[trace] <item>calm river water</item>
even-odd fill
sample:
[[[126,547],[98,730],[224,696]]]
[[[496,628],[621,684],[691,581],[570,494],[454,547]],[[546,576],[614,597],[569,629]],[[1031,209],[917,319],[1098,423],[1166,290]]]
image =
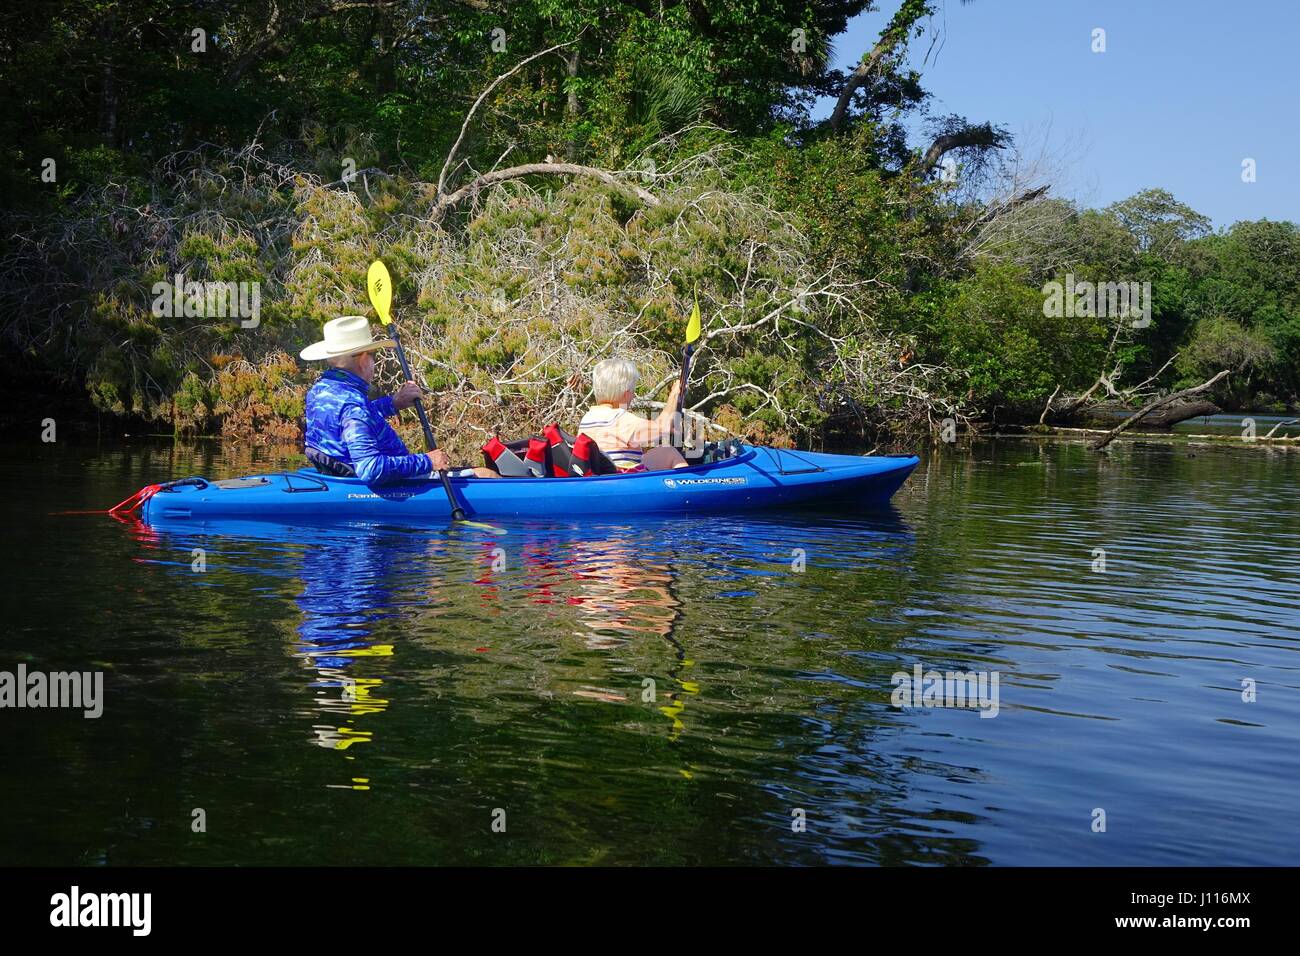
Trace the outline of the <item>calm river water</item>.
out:
[[[372,525],[216,527],[177,532],[49,511],[107,507],[148,482],[197,474],[219,478],[285,466],[283,452],[141,442],[122,446],[6,444],[0,491],[7,513],[0,671],[103,671],[103,716],[72,711],[0,709],[0,864],[1300,864],[1300,504],[1300,451],[1120,441],[1103,455],[1077,444],[1004,441],[927,455],[889,510],[689,519],[511,522],[507,537]],[[979,674],[995,707],[895,706],[896,675],[916,669]]]

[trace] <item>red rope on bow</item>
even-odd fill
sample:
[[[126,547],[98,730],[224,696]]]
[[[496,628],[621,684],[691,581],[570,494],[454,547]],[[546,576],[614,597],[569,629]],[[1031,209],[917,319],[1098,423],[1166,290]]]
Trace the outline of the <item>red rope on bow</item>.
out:
[[[153,484],[147,486],[108,510],[80,510],[56,512],[52,515],[69,515],[106,514],[116,517],[132,513],[142,507],[145,502],[162,489],[163,484]]]

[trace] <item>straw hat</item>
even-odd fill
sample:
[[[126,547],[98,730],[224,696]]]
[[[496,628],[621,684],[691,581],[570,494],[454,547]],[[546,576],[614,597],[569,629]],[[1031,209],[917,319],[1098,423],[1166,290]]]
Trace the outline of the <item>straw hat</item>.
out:
[[[395,346],[392,338],[373,339],[368,319],[363,316],[345,316],[326,322],[323,328],[324,339],[309,346],[300,352],[300,357],[307,361],[322,360]]]

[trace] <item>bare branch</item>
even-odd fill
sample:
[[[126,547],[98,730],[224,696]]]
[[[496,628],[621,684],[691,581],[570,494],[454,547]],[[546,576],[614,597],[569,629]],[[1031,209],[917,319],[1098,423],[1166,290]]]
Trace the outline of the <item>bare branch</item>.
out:
[[[599,168],[566,163],[532,163],[484,173],[468,184],[452,193],[439,196],[430,213],[430,221],[440,222],[450,210],[485,188],[510,180],[537,174],[574,175],[591,177],[621,189],[632,192],[647,206],[659,206],[659,199],[647,191],[633,184],[623,182],[610,173]]]
[[[1300,424],[1300,419],[1292,419],[1278,422],[1263,438],[1265,440],[1271,439],[1278,429],[1290,425]]]
[[[501,83],[516,73],[532,61],[575,43],[576,39],[555,45],[526,58],[510,70],[494,79],[483,91],[475,101],[465,118],[458,136],[450,150],[439,175],[437,186],[437,195],[440,201],[444,193],[448,174],[458,154],[472,120],[477,110],[495,88]]]
[[[1062,386],[1058,385],[1045,405],[1038,422],[1039,425],[1043,425],[1047,415],[1051,409],[1052,404],[1060,390]]]
[[[1111,443],[1120,433],[1124,431],[1156,409],[1187,397],[1203,392],[1211,387],[1224,377],[1230,374],[1230,370],[1224,369],[1213,377],[1200,385],[1179,391],[1165,397],[1154,400],[1106,434],[1103,438],[1089,446],[1094,450],[1101,450]]]

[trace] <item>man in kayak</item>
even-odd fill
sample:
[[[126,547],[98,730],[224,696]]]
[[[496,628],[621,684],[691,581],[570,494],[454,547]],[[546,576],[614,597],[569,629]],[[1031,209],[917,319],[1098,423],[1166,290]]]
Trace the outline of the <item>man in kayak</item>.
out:
[[[587,411],[579,426],[579,434],[587,434],[621,471],[650,471],[684,467],[688,464],[680,452],[669,444],[678,401],[680,382],[675,382],[660,413],[655,419],[647,420],[628,410],[635,397],[635,388],[639,381],[639,373],[634,363],[626,359],[613,358],[601,361],[593,368],[593,388],[596,404]]]
[[[368,484],[377,485],[408,478],[426,477],[436,470],[450,470],[450,461],[440,448],[424,454],[411,454],[386,419],[418,402],[422,391],[416,383],[407,380],[393,396],[367,400],[375,369],[374,350],[396,346],[392,339],[373,339],[367,318],[347,315],[324,324],[324,339],[302,350],[300,357],[307,361],[327,360],[330,366],[307,393],[305,447],[307,457],[322,473],[359,477]],[[487,468],[466,468],[448,472],[455,476],[500,477]]]

